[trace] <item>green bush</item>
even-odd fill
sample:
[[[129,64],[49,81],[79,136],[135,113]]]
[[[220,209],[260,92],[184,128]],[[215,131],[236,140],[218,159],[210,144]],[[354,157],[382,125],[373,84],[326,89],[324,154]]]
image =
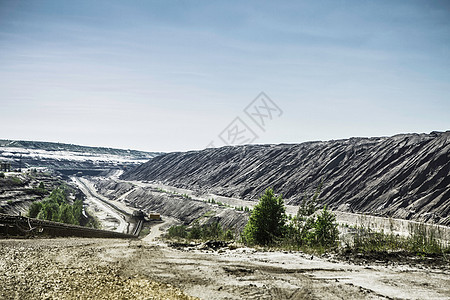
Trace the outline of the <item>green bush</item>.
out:
[[[312,198],[304,198],[296,216],[292,216],[288,217],[285,212],[284,204],[281,196],[275,197],[272,189],[267,189],[261,197],[259,202],[253,209],[249,220],[244,229],[242,236],[243,241],[249,244],[256,244],[265,246],[270,245],[297,249],[306,248],[321,252],[334,247],[338,245],[339,232],[335,217],[325,206],[320,214],[314,215],[318,205],[318,199],[322,184],[320,184]]]
[[[189,231],[187,237],[189,239],[200,239],[202,236],[202,230],[198,222],[199,221],[195,221],[192,227]]]
[[[80,199],[78,199],[74,202],[73,207],[73,215],[76,221],[81,221],[82,217],[83,207],[83,201]]]
[[[171,226],[168,231],[168,237],[174,238],[178,237],[179,238],[186,238],[188,233],[187,232],[187,227],[184,225],[181,225],[177,226]]]
[[[50,193],[49,198],[59,204],[61,204],[67,201],[67,192],[65,187],[63,186],[60,187],[55,189]]]
[[[230,229],[228,229],[224,234],[224,239],[227,240],[233,240],[234,238],[234,234],[232,230]]]
[[[327,249],[332,248],[338,245],[339,232],[335,217],[325,206],[320,214],[316,216],[314,214],[317,209],[319,196],[322,184],[320,184],[313,197],[309,198],[304,197],[298,211],[296,216],[288,216],[285,214],[284,207],[281,197],[275,198],[272,190],[267,190],[258,204],[254,207],[253,212],[244,230],[243,237],[244,242],[251,244],[268,245],[272,245],[285,248],[294,249],[312,250],[315,252],[322,252]]]
[[[182,196],[182,197],[187,199],[191,199],[193,198],[189,195],[185,193],[180,195]]]
[[[59,210],[59,217],[58,221],[69,224],[75,224],[77,223],[74,216],[73,211],[73,207],[70,205],[64,203],[60,205]]]
[[[47,198],[39,202],[33,202],[30,207],[28,213],[30,217],[34,218],[79,225],[82,220],[83,202],[78,199],[72,204],[69,203],[68,196],[68,190],[66,186],[63,185],[53,190]],[[41,189],[43,185],[39,185],[38,189]]]
[[[201,238],[205,240],[210,239],[221,239],[219,238],[223,237],[223,231],[221,225],[217,222],[213,222],[215,223],[207,224],[203,225],[201,228]]]
[[[313,224],[314,231],[312,232],[312,236],[309,236],[309,244],[314,245],[325,248],[329,248],[337,246],[338,242],[339,234],[337,227],[336,219],[334,214],[327,210],[327,206],[325,205],[321,214],[317,216]]]
[[[269,188],[265,192],[261,197],[259,202],[254,208],[248,222],[244,228],[243,239],[246,243],[250,244],[267,245],[272,244],[275,240],[283,237],[286,232],[286,226],[287,216],[286,218],[284,203],[281,196],[277,197],[274,194],[273,190]]]
[[[347,245],[348,248],[355,252],[366,253],[380,252],[397,251],[404,251],[412,254],[416,254],[421,256],[425,255],[446,254],[450,253],[450,247],[440,240],[440,233],[438,227],[427,226],[421,223],[417,224],[411,223],[409,230],[409,236],[403,237],[392,233],[376,232],[365,226],[360,226],[356,228],[356,232],[354,236],[352,245]]]
[[[44,201],[43,204],[42,208],[38,214],[37,217],[39,219],[48,220],[58,222],[59,220],[59,207],[58,203],[55,202],[50,200],[51,201]]]
[[[42,202],[33,202],[30,207],[28,213],[29,217],[34,218],[36,218],[41,210],[42,210],[42,206],[43,206]]]

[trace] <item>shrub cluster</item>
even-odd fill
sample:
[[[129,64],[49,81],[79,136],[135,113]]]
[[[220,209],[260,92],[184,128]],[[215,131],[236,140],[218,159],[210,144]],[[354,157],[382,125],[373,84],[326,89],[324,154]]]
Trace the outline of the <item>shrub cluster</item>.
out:
[[[320,253],[332,249],[336,249],[339,245],[339,231],[335,216],[325,205],[321,210],[318,201],[321,184],[311,198],[304,197],[296,216],[286,215],[284,204],[281,196],[275,196],[273,189],[267,189],[256,206],[251,210],[246,207],[236,207],[237,210],[252,211],[249,220],[241,234],[241,239],[245,244],[278,247]],[[348,250],[365,253],[370,252],[403,251],[420,255],[450,254],[450,246],[440,240],[440,234],[437,229],[430,228],[422,224],[414,224],[410,229],[410,235],[406,237],[401,237],[392,233],[388,234],[381,232],[372,231],[369,227],[356,227],[351,242],[346,245]],[[233,234],[231,230],[224,232],[219,223],[213,223],[201,226],[196,222],[190,227],[183,225],[170,227],[167,237],[173,238],[198,239],[206,240],[213,239],[233,239]],[[213,199],[209,199],[208,203],[218,203]]]
[[[440,234],[437,229],[430,227],[426,227],[425,224],[412,224],[409,229],[410,233],[408,236],[404,237],[396,235],[392,233],[376,232],[367,227],[362,226],[356,227],[356,231],[353,238],[353,244],[351,245],[347,244],[346,247],[354,252],[365,253],[375,252],[398,251],[404,251],[420,255],[450,253],[450,247],[444,242],[439,239]]]
[[[191,227],[184,225],[173,226],[169,228],[168,232],[167,237],[172,238],[180,238],[194,240],[233,240],[234,236],[233,232],[229,229],[224,231],[222,227],[218,222],[214,222],[209,224],[200,225],[197,220]]]
[[[276,197],[271,189],[267,189],[261,197],[259,202],[254,208],[243,233],[242,238],[245,243],[252,245],[275,246],[279,246],[298,249],[307,247],[323,251],[324,250],[337,246],[339,234],[335,217],[325,206],[320,214],[314,217],[314,214],[319,190],[314,196],[311,201],[304,199],[303,203],[300,207],[296,217],[288,217],[285,212],[284,203],[281,196]]]
[[[68,196],[68,191],[66,186],[62,185],[61,186],[53,190],[48,197],[41,201],[37,202],[33,202],[30,207],[28,213],[29,217],[52,221],[65,223],[70,224],[80,225],[82,217],[83,204],[81,200],[77,200],[71,205]]]
[[[282,239],[281,244],[286,247],[298,249],[307,247],[317,250],[321,252],[328,249],[333,248],[338,246],[339,231],[334,214],[329,211],[325,205],[323,209],[316,217],[314,214],[307,216],[303,216],[300,210],[297,216],[292,218],[292,222],[288,226],[287,235]]]

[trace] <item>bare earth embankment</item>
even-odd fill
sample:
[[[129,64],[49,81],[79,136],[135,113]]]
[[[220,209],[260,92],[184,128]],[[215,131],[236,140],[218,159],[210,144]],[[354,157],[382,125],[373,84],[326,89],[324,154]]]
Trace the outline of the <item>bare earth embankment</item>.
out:
[[[256,202],[267,187],[271,187],[291,205],[299,205],[304,196],[311,197],[319,185],[322,185],[320,197],[324,204],[337,211],[403,219],[450,226],[450,131],[425,134],[403,134],[390,137],[370,138],[354,138],[321,142],[309,142],[298,144],[260,145],[248,145],[207,149],[199,151],[177,152],[160,155],[139,166],[124,173],[121,178],[125,180],[145,180],[185,189]]]

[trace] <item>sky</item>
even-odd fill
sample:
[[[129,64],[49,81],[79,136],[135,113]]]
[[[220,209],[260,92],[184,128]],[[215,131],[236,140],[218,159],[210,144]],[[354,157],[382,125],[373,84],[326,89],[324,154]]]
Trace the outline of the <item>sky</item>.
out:
[[[312,141],[450,130],[450,3],[446,1],[106,1],[55,0],[22,1],[0,0],[0,139],[34,140],[163,152],[183,151],[247,143],[260,144],[298,143]]]

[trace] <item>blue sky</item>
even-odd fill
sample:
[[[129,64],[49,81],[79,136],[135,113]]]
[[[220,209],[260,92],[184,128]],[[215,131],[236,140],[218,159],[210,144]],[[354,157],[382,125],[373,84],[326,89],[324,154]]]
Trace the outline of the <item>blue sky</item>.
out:
[[[237,116],[259,137],[253,143],[297,143],[313,140],[326,140],[362,136],[385,136],[400,133],[450,130],[450,3],[445,1],[158,1],[18,1],[0,0],[0,138],[35,140],[158,151],[180,151],[203,148],[211,142],[217,147],[225,144],[217,137]],[[263,90],[283,112],[267,121],[265,130],[260,130],[243,110]]]

